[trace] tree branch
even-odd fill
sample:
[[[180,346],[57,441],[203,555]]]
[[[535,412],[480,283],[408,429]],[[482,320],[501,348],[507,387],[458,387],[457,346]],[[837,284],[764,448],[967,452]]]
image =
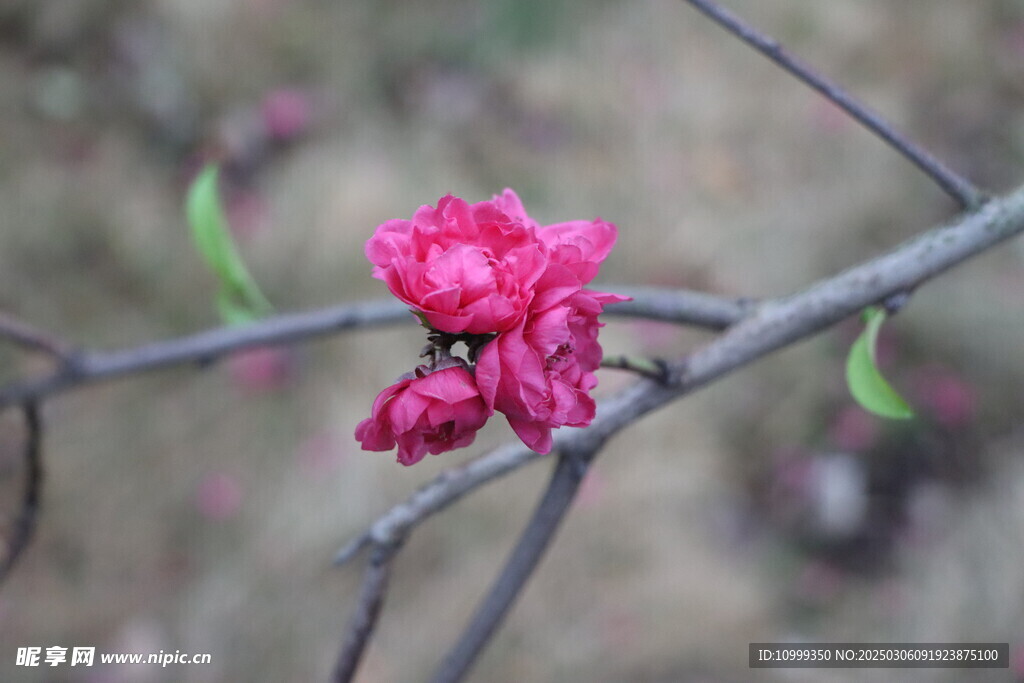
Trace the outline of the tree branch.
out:
[[[818,73],[811,67],[787,51],[774,39],[758,31],[731,12],[712,0],[684,0],[747,44],[760,52],[777,65],[827,98],[909,160],[934,181],[964,209],[974,208],[985,200],[983,193],[966,179],[954,172],[920,146],[914,143],[881,117],[837,85]]]
[[[618,285],[602,285],[598,289],[632,297],[634,300],[610,305],[607,310],[608,315],[639,318],[692,326],[718,331],[726,329],[747,315],[756,305],[756,300],[748,298],[728,298],[695,291],[649,287]]]
[[[42,425],[37,405],[30,402],[22,406],[27,432],[24,452],[25,456],[26,476],[22,503],[19,514],[14,523],[11,537],[7,542],[4,556],[0,562],[0,585],[6,579],[10,571],[32,539],[34,532],[38,513],[43,476],[42,455]]]
[[[29,350],[45,352],[61,361],[66,361],[72,354],[71,348],[59,339],[5,313],[0,311],[0,337],[5,338],[18,345]]]
[[[286,344],[333,334],[348,330],[415,321],[407,306],[396,300],[382,300],[348,304],[316,310],[272,316],[248,325],[216,328],[191,335],[116,351],[86,351],[66,356],[54,372],[39,379],[12,383],[0,388],[0,408],[29,400],[37,401],[54,394],[77,387],[122,376],[191,363],[203,365],[235,352],[253,347]],[[634,287],[622,287],[632,293],[634,300],[609,306],[608,314],[650,318],[673,323],[719,329],[741,318],[750,307],[743,301],[683,290]]]
[[[625,355],[604,357],[601,361],[600,367],[626,371],[661,382],[669,381],[669,372],[667,364],[662,359],[651,359],[640,357],[633,357]]]
[[[366,646],[375,629],[389,583],[393,559],[400,548],[400,543],[377,546],[364,573],[357,605],[350,619],[345,640],[334,671],[332,680],[336,683],[346,683],[352,680],[357,670]]]
[[[548,487],[503,569],[462,634],[431,680],[435,683],[452,683],[464,677],[508,613],[522,589],[533,573],[548,548],[578,491],[581,483],[597,450],[585,451],[566,449],[561,453]]]
[[[428,483],[422,486],[405,501],[396,505],[375,521],[367,531],[351,541],[337,552],[333,560],[336,565],[342,565],[350,561],[363,549],[369,546],[389,545],[404,537],[406,532],[429,516],[443,509],[466,493],[486,482],[497,478],[543,456],[529,449],[521,443],[510,443],[499,447],[484,456],[472,460],[462,465],[444,471]],[[582,433],[561,431],[555,434],[555,450],[559,449],[563,440]]]

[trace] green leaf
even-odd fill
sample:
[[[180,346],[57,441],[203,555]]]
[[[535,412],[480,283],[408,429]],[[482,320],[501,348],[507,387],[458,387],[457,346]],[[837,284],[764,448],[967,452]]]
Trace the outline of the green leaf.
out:
[[[262,317],[246,305],[238,303],[234,300],[229,291],[222,289],[218,293],[216,299],[216,307],[221,318],[227,325],[237,325],[250,323]]]
[[[653,375],[664,374],[665,368],[653,360],[640,356],[625,355],[619,357],[627,364],[629,368]]]
[[[853,398],[867,411],[880,416],[893,419],[908,419],[914,417],[913,411],[903,398],[892,388],[878,370],[876,360],[876,347],[879,330],[887,315],[883,308],[871,307],[866,310],[864,316],[866,328],[851,347],[846,366],[846,380]]]
[[[217,308],[225,322],[232,324],[251,321],[271,312],[272,307],[259,289],[240,256],[230,232],[217,189],[218,167],[211,163],[199,173],[190,187],[186,201],[186,214],[196,248],[221,284],[216,301]]]
[[[420,326],[428,330],[433,330],[433,328],[427,319],[425,314],[423,312],[413,309],[409,310],[418,318],[420,322]]]

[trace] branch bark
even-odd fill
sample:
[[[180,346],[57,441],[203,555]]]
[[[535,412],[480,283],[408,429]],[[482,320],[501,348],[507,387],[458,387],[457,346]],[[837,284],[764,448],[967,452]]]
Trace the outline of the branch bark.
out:
[[[27,431],[24,452],[24,459],[26,469],[24,491],[20,510],[13,526],[11,537],[7,542],[4,556],[0,562],[0,585],[4,582],[13,567],[31,541],[35,530],[40,500],[43,477],[42,452],[42,424],[37,405],[31,402],[23,405],[22,410]]]
[[[684,0],[728,31],[761,53],[781,68],[818,92],[835,104],[910,161],[935,182],[964,209],[975,208],[985,199],[983,193],[967,180],[950,169],[924,149],[899,132],[881,116],[860,102],[850,94],[783,48],[778,41],[762,33],[713,0]]]
[[[431,680],[435,683],[453,683],[462,679],[468,672],[485,646],[504,620],[521,591],[539,564],[555,535],[578,492],[581,483],[597,450],[585,451],[567,449],[561,453],[548,486],[524,531],[499,576],[460,637]]]
[[[115,351],[83,351],[62,356],[63,361],[53,373],[35,380],[15,382],[0,388],[0,408],[25,401],[36,401],[70,389],[127,375],[156,370],[183,364],[205,365],[231,353],[255,347],[287,344],[316,338],[354,329],[367,328],[416,321],[405,305],[394,299],[353,303],[316,310],[272,316],[245,326],[221,327],[186,336]],[[749,300],[727,298],[696,292],[646,287],[617,287],[611,284],[610,291],[627,290],[635,300],[611,305],[608,314],[645,318],[717,330],[741,318],[750,308]]]
[[[400,548],[400,544],[377,546],[365,571],[356,606],[348,625],[346,638],[337,661],[332,680],[336,683],[346,683],[354,677],[366,646],[376,627],[383,604],[389,582],[393,559]]]
[[[633,317],[703,328],[720,332],[744,317],[756,306],[756,300],[749,298],[728,298],[694,291],[649,287],[618,285],[601,285],[598,289],[632,297],[632,301],[609,305],[606,314],[618,317]]]
[[[60,340],[49,334],[40,330],[25,322],[17,319],[6,313],[0,312],[0,338],[5,338],[26,349],[45,353],[54,357],[61,361],[65,361],[71,355],[71,349],[65,346]]]

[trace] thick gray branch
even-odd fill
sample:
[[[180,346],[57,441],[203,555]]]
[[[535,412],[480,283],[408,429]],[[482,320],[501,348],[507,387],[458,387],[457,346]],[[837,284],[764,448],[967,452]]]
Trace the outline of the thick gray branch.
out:
[[[766,302],[757,311],[691,357],[677,362],[672,369],[680,374],[679,390],[687,391],[772,351],[807,337],[874,303],[878,303],[895,294],[908,293],[924,282],[1000,242],[1024,231],[1024,187],[1005,197],[988,201],[977,210],[941,227],[922,234],[900,245],[884,255],[814,284],[800,293],[778,300]]]

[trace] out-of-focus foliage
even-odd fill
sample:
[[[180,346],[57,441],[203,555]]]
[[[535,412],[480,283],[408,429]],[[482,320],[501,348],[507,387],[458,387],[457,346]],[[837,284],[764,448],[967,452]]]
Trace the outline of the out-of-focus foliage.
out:
[[[217,186],[218,168],[211,164],[199,173],[190,187],[186,201],[186,213],[196,248],[219,281],[220,287],[215,300],[222,319],[229,324],[235,324],[249,322],[270,312],[271,307],[249,272],[236,247],[222,209]]]

